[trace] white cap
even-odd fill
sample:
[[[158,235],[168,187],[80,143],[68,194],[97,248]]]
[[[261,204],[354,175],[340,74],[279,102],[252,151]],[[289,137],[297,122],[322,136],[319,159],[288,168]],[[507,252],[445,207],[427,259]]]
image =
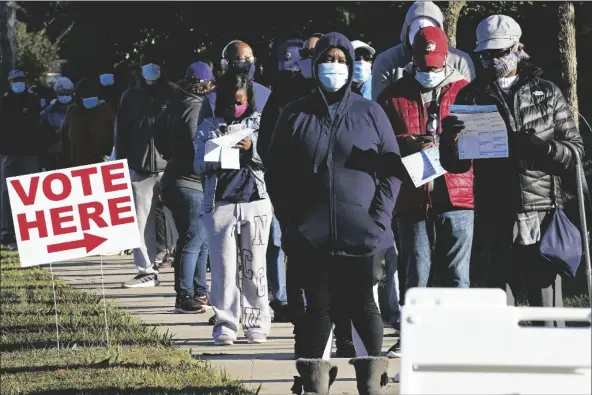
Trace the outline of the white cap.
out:
[[[374,56],[375,52],[376,52],[374,48],[364,42],[363,42],[359,40],[355,40],[351,42],[351,43],[353,47],[354,51],[359,48],[363,48],[367,49],[370,53],[371,56]]]
[[[503,15],[493,15],[480,22],[476,30],[477,46],[474,51],[479,52],[492,49],[504,49],[509,48],[518,43],[522,34],[519,24],[511,17]]]
[[[54,84],[53,88],[55,92],[72,91],[73,91],[74,87],[73,83],[69,78],[65,77],[61,77],[57,79],[57,80]]]

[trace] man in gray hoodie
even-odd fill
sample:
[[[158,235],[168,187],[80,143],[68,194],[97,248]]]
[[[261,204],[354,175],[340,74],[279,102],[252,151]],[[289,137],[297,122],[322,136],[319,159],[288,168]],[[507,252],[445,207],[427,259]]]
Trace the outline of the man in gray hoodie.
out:
[[[400,37],[401,43],[379,54],[374,61],[372,73],[372,99],[376,100],[382,91],[397,80],[403,76],[403,72],[405,68],[412,60],[411,46],[414,36],[420,28],[428,26],[436,26],[443,30],[443,26],[444,17],[439,7],[431,1],[418,1],[413,3],[407,13]],[[475,72],[473,62],[468,54],[453,47],[449,47],[449,54],[447,60],[447,64],[451,66],[462,74],[469,82],[473,80],[475,76]]]

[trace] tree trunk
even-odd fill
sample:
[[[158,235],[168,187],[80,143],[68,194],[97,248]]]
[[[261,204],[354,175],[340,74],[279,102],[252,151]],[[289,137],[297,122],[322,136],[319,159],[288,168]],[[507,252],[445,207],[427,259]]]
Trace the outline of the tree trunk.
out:
[[[562,90],[566,100],[571,109],[576,125],[579,125],[578,101],[577,92],[577,69],[576,46],[575,11],[573,2],[561,2],[558,6],[559,47],[559,58],[562,69]]]
[[[447,35],[450,47],[456,47],[456,37],[457,25],[460,15],[462,8],[466,5],[466,1],[449,1],[446,9],[444,13],[444,29]]]
[[[12,1],[0,1],[0,84],[0,88],[2,92],[7,85],[8,72],[16,67],[16,52],[15,48],[16,42],[16,2]]]

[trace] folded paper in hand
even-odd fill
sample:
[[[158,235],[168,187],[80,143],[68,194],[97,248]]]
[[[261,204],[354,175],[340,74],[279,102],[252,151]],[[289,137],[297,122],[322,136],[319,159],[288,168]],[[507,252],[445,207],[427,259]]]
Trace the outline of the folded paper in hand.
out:
[[[240,162],[239,149],[235,148],[236,144],[253,133],[254,129],[243,129],[237,132],[231,133],[206,141],[204,160],[206,162],[213,162],[220,163],[222,169],[240,169]]]
[[[465,129],[458,134],[458,143],[459,159],[473,159],[504,158],[509,156],[508,145],[508,134],[506,125],[500,113],[495,105],[486,105],[482,106],[472,105],[451,105],[450,110],[451,114],[464,122]]]
[[[421,186],[438,177],[446,173],[440,163],[439,151],[439,147],[435,146],[411,155],[402,158],[402,162],[414,184],[417,187]]]

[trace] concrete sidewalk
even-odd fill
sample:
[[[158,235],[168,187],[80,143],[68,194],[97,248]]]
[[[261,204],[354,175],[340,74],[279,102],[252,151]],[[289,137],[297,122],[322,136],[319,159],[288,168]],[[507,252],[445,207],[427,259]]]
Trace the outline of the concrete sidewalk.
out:
[[[204,314],[173,314],[175,298],[172,269],[166,269],[160,274],[161,285],[153,288],[123,289],[120,284],[137,274],[130,256],[109,256],[103,258],[105,292],[108,299],[126,310],[147,324],[156,326],[159,331],[172,333],[180,347],[191,350],[195,357],[213,361],[214,365],[224,370],[234,379],[239,379],[256,388],[262,385],[260,394],[290,394],[294,375],[297,375],[293,358],[294,343],[291,323],[273,323],[271,333],[267,343],[260,345],[250,344],[243,338],[230,347],[215,346],[211,337],[212,327],[206,323],[213,314],[211,310]],[[56,276],[71,283],[75,287],[101,293],[101,270],[99,257],[83,259],[54,264],[53,269]],[[346,359],[333,359],[339,367],[338,377],[331,390],[331,394],[357,394],[355,372]],[[394,344],[393,329],[385,329],[384,351]],[[389,374],[391,378],[397,373],[400,365],[399,359],[391,359]],[[398,393],[398,384],[390,383],[385,393],[392,394]]]

